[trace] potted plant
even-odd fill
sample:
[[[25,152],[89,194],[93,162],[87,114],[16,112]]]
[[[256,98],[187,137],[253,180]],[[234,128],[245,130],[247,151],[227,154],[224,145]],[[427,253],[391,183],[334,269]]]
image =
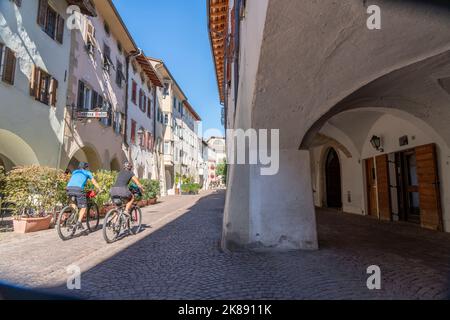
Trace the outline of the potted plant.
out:
[[[111,210],[115,207],[111,201],[109,191],[114,184],[117,178],[118,173],[116,171],[100,170],[94,173],[94,175],[96,180],[100,186],[105,192],[98,194],[95,200],[99,208],[101,216],[104,216]],[[86,188],[90,190],[90,189],[94,189],[94,186],[89,182]]]
[[[147,206],[148,205],[156,204],[158,195],[160,194],[160,188],[159,181],[155,180],[143,179],[140,181],[144,188],[143,200],[145,200]]]
[[[61,186],[65,184],[66,178],[62,171],[45,167],[36,166],[18,167],[8,173],[6,179],[6,183],[4,190],[7,202],[15,203],[13,224],[15,232],[22,233],[34,232],[49,229],[53,214],[53,210],[58,203],[63,200],[63,195],[61,191]]]

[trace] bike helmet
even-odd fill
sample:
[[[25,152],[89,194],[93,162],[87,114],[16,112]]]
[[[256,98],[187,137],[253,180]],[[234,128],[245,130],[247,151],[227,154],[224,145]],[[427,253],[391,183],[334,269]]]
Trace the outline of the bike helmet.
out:
[[[89,166],[90,165],[86,162],[80,162],[79,165],[79,169],[84,169],[84,170],[88,168]]]
[[[133,169],[133,165],[132,163],[127,161],[128,162],[125,162],[123,166],[125,170],[131,171]]]

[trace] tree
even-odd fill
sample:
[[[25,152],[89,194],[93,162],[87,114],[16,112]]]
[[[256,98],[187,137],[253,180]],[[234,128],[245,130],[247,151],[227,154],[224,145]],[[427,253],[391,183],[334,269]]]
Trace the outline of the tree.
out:
[[[223,161],[223,162],[217,165],[216,170],[216,176],[220,176],[222,177],[222,181],[225,185],[226,184],[227,172],[227,168],[228,166],[226,160]]]

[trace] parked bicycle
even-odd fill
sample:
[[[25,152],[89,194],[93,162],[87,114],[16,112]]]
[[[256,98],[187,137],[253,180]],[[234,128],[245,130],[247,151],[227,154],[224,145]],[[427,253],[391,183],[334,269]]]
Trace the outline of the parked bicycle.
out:
[[[56,227],[59,237],[64,241],[72,239],[75,235],[77,231],[77,224],[79,217],[79,210],[77,204],[76,197],[71,195],[69,205],[63,208],[59,214],[56,225]],[[85,194],[88,201],[87,211],[86,215],[84,219],[86,223],[88,231],[92,232],[96,231],[99,225],[100,217],[100,213],[97,205],[95,201],[97,194],[95,191],[89,191]]]
[[[121,198],[117,197],[113,197],[112,200],[116,207],[108,212],[104,220],[103,227],[103,235],[105,240],[108,244],[112,243],[116,241],[121,237],[122,231],[128,230],[129,234],[135,235],[139,233],[141,228],[142,220],[142,214],[141,209],[137,205],[137,201],[135,201],[131,209],[129,214],[125,212],[125,205],[128,200]],[[135,190],[131,190],[135,194],[139,193]],[[135,197],[136,200],[139,197]]]

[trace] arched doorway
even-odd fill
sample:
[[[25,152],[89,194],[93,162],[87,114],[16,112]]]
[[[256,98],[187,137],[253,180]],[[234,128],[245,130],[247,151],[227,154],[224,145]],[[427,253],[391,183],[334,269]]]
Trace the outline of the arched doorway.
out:
[[[111,161],[110,166],[111,170],[113,171],[117,171],[117,172],[121,170],[121,165],[118,159],[116,158],[115,158]]]
[[[327,207],[341,209],[342,207],[342,201],[341,168],[338,154],[334,148],[330,148],[327,153],[325,163],[325,171],[326,193],[326,201]]]
[[[78,168],[79,163],[82,162],[88,162],[90,167],[90,170],[93,171],[101,170],[103,166],[100,158],[96,150],[90,146],[86,146],[76,151],[69,162],[67,169],[68,169],[72,171]]]

